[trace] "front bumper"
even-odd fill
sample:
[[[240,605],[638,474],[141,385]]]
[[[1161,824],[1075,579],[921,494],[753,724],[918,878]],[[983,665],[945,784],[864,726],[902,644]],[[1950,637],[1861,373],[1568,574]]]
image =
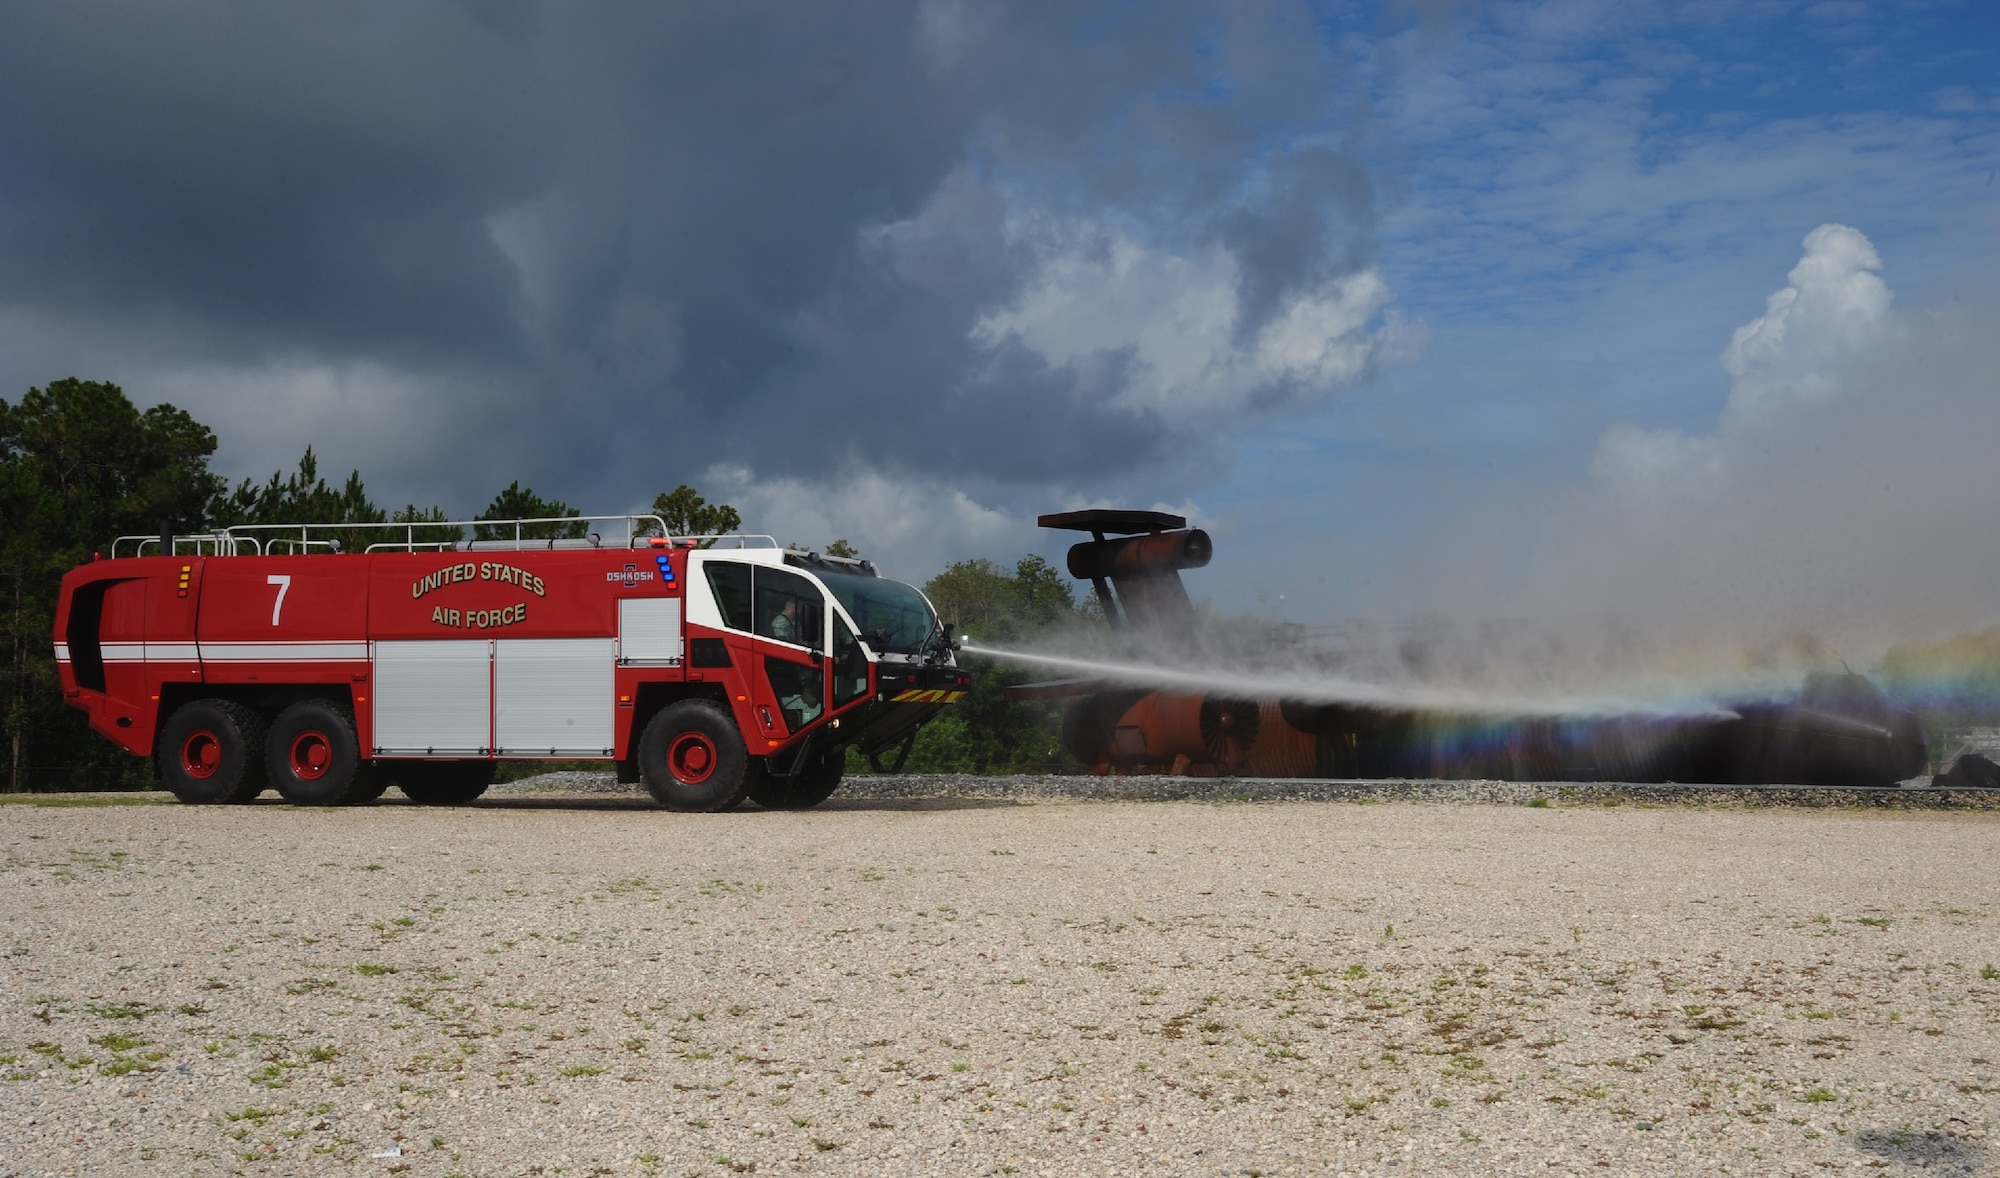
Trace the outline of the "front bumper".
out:
[[[959,667],[916,664],[879,664],[875,697],[848,716],[841,730],[841,746],[856,746],[865,754],[873,756],[898,745],[946,707],[961,701],[971,689],[971,673]]]

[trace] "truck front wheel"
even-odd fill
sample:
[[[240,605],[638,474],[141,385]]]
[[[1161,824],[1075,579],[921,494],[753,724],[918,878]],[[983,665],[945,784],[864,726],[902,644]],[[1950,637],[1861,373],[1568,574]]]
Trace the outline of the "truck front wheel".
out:
[[[811,808],[823,802],[835,792],[843,781],[845,763],[845,750],[820,755],[788,777],[767,776],[750,789],[749,798],[763,808],[795,810]]]
[[[266,761],[270,780],[287,800],[299,805],[328,806],[347,804],[356,792],[360,755],[352,715],[347,706],[325,698],[310,698],[293,703],[281,712],[269,730]]]
[[[705,701],[688,700],[667,707],[650,719],[641,736],[639,752],[640,777],[659,804],[675,811],[708,812],[728,809],[743,800],[748,759],[745,745],[731,718],[719,708]]]
[[[266,729],[264,718],[246,706],[222,699],[200,699],[184,704],[173,712],[159,734],[158,757],[162,776],[168,789],[182,802],[193,804],[223,804],[248,802],[262,792],[267,782],[263,753]]]

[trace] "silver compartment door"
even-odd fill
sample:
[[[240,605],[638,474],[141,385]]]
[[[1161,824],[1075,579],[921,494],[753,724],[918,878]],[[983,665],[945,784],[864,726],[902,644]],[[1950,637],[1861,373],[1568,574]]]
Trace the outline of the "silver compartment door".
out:
[[[583,639],[502,639],[495,642],[494,677],[494,717],[499,756],[605,758],[613,754],[614,736],[616,640],[611,638]]]
[[[387,641],[372,643],[374,690],[374,754],[382,756],[483,756],[489,752],[491,737],[492,642],[482,639]]]
[[[683,657],[682,602],[677,598],[627,598],[618,600],[619,647],[618,657],[621,664],[644,666],[679,665]]]

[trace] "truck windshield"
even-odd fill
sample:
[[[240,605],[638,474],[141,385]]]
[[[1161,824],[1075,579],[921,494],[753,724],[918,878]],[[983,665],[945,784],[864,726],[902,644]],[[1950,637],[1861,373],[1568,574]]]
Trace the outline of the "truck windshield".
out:
[[[916,654],[937,625],[936,616],[922,594],[910,585],[885,579],[814,570],[856,622],[862,638],[877,652]]]

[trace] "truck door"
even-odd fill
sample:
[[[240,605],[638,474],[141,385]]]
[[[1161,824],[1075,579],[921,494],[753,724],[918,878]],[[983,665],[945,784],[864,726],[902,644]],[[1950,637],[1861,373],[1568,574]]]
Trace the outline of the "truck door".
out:
[[[841,612],[837,610],[832,615],[832,655],[828,664],[831,706],[830,714],[837,715],[869,700],[873,687],[868,659],[858,638]]]
[[[783,569],[760,565],[754,567],[753,648],[756,666],[751,676],[754,710],[766,748],[782,743],[822,721],[827,713],[827,678],[828,614],[822,589],[808,577]]]

